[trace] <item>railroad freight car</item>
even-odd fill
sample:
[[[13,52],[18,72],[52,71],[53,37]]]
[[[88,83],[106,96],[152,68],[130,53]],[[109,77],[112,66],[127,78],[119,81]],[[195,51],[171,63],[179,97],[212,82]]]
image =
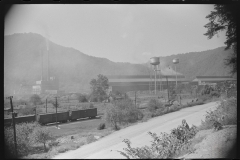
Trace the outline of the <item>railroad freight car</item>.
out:
[[[70,118],[69,116],[71,122],[72,121],[76,121],[76,120],[81,118],[85,118],[84,114],[85,116],[85,111],[83,110],[76,110],[74,111],[70,111]]]
[[[61,122],[73,121],[82,118],[93,118],[97,116],[97,108],[92,108],[94,109],[78,110],[66,112],[61,112],[57,113],[57,120],[56,117],[56,113],[54,113],[38,114],[36,118],[35,115],[31,115],[25,116],[16,117],[15,120],[16,124],[21,123],[25,123],[34,122],[36,121],[43,125],[50,123]],[[4,118],[4,125],[6,126],[10,126],[12,123],[12,118]]]
[[[57,113],[57,121],[60,122],[64,123],[68,121],[69,119],[69,112],[61,112]]]
[[[79,110],[71,111],[70,116],[71,117],[69,117],[71,121],[74,121],[81,118],[92,118],[97,116],[97,108],[92,108],[94,109]]]
[[[93,118],[97,116],[97,108],[92,108],[94,109],[86,109],[85,112],[85,116],[91,118]]]
[[[37,120],[40,124],[44,124],[43,125],[48,123],[52,123],[56,121],[56,114],[54,113],[49,113],[45,114],[38,114],[37,116]]]
[[[37,120],[40,124],[44,124],[53,123],[57,121],[58,122],[67,122],[69,119],[69,112],[61,112],[57,113],[57,120],[56,117],[56,113],[43,114],[39,114]]]
[[[29,123],[37,121],[36,120],[36,119],[35,115],[26,115],[28,116],[23,116],[15,117],[15,124],[24,123]],[[12,118],[5,118],[4,121],[4,125],[6,126],[10,126],[12,123]]]

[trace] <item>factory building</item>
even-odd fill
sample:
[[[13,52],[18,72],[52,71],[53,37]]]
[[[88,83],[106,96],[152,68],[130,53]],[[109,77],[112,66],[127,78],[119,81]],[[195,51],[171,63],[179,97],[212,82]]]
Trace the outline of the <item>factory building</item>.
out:
[[[118,91],[124,93],[131,91],[154,91],[155,87],[155,83],[154,78],[149,75],[107,75],[108,80],[109,82],[109,86],[112,92],[114,92]],[[170,75],[162,74],[159,76],[157,76],[156,81],[156,88],[159,92],[160,91],[167,89],[167,82],[169,87],[175,87],[176,85],[176,76],[172,74]],[[177,78],[177,84],[181,84],[182,83],[187,82],[184,75],[178,75]]]
[[[59,89],[59,80],[55,77],[50,77],[49,81],[44,80],[36,81],[36,85],[33,86],[33,94],[39,94],[43,93],[52,94],[57,94]]]
[[[216,84],[227,81],[237,81],[237,79],[232,78],[234,77],[228,76],[196,76],[196,77],[191,83],[191,84],[200,85],[212,84]]]
[[[46,50],[41,50],[39,51],[41,56],[41,80],[37,81],[36,82],[36,86],[35,84],[32,88],[32,93],[35,94],[58,94],[59,90],[59,79],[55,77],[51,76],[50,78],[50,75],[54,75],[50,73],[49,55],[49,47],[47,43]]]

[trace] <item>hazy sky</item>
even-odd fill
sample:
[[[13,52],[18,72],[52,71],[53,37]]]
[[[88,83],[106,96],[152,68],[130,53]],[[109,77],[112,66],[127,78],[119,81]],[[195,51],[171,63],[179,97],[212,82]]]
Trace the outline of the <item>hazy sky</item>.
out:
[[[219,37],[216,36],[209,40],[203,35],[208,30],[203,26],[209,22],[205,17],[214,9],[213,5],[187,5],[183,4],[161,5],[150,4],[146,5],[139,4],[117,5],[66,5],[62,4],[58,5],[50,5],[40,4],[38,5],[15,5],[10,11],[5,20],[5,35],[9,35],[15,33],[26,33],[30,32],[37,33],[49,38],[53,42],[66,47],[72,47],[86,54],[98,57],[103,57],[115,62],[123,62],[140,63],[148,61],[150,57],[157,56],[165,56],[175,54],[206,50],[224,46],[225,36],[225,32],[219,34]]]

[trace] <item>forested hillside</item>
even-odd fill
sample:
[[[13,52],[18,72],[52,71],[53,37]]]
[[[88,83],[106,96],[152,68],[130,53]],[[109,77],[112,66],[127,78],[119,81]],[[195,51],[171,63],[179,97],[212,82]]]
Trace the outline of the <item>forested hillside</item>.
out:
[[[104,58],[89,56],[73,48],[65,47],[61,46],[49,41],[49,61],[50,75],[58,77],[60,81],[60,89],[69,92],[87,92],[91,89],[89,83],[92,78],[96,78],[97,74],[112,75],[150,74],[146,64],[116,63]],[[41,55],[42,53],[46,54],[46,39],[41,35],[33,33],[24,33],[20,34],[15,34],[4,37],[4,93],[10,92],[13,93],[13,90],[19,89],[20,84],[29,85],[29,86],[33,85],[36,81],[41,79]],[[188,78],[193,78],[198,75],[209,75],[222,76],[229,75],[228,70],[223,63],[223,59],[225,59],[230,51],[224,51],[224,46],[216,49],[200,52],[195,52],[173,55],[165,57],[161,57],[161,63],[162,67],[172,66],[172,58],[179,58],[180,63],[177,66],[177,71],[183,73]]]

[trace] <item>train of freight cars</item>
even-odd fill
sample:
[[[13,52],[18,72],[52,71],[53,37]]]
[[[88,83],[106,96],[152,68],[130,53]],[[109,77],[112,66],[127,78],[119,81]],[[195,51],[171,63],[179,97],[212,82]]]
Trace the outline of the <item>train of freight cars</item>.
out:
[[[16,124],[23,123],[27,123],[34,122],[36,121],[42,125],[44,125],[50,123],[59,122],[64,123],[68,121],[76,121],[77,119],[84,118],[93,118],[97,116],[97,108],[92,108],[94,109],[77,110],[65,112],[53,113],[42,114],[23,116],[15,117],[15,122]],[[6,126],[10,126],[12,123],[12,118],[4,118],[4,125]],[[57,114],[57,119],[56,117]]]

